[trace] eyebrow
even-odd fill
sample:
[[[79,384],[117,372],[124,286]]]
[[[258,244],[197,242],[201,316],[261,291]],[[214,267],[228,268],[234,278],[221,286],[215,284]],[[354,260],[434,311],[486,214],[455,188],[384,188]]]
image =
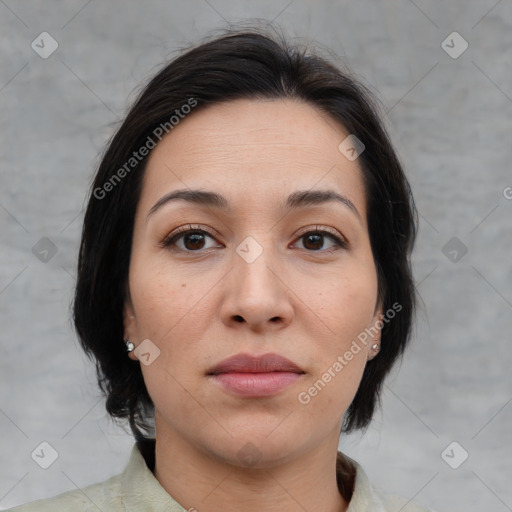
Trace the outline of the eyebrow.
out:
[[[361,215],[352,201],[345,196],[332,190],[306,190],[304,191],[297,191],[289,195],[285,203],[285,210],[293,210],[309,206],[313,206],[335,201],[344,205],[354,213],[357,218],[362,221]],[[226,210],[230,208],[229,201],[223,196],[214,192],[199,190],[184,189],[171,192],[165,195],[157,201],[149,211],[147,217],[148,218],[163,206],[173,201],[182,200],[195,204]]]

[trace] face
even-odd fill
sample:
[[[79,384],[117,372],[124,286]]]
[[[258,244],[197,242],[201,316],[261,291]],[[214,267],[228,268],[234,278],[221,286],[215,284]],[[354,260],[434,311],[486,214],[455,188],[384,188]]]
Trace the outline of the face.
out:
[[[367,229],[366,204],[361,168],[338,150],[339,144],[349,135],[340,125],[308,104],[285,100],[238,100],[208,107],[185,118],[154,149],[148,161],[135,220],[125,315],[125,338],[142,347],[129,355],[139,360],[148,391],[155,404],[156,436],[235,465],[254,464],[264,468],[326,446],[337,446],[342,419],[356,392],[374,339],[354,344],[358,336],[378,320],[376,270]],[[184,192],[171,200],[169,193]],[[192,194],[193,190],[217,195]],[[331,193],[331,199],[322,196],[319,192]]]

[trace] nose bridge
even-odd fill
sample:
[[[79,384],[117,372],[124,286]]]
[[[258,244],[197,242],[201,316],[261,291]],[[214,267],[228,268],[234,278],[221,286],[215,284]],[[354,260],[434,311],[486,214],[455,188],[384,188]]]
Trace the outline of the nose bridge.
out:
[[[235,248],[233,267],[226,292],[223,308],[223,322],[240,322],[245,321],[253,327],[260,327],[272,321],[273,325],[278,319],[282,325],[289,323],[292,314],[292,310],[285,284],[277,277],[283,270],[278,258],[277,252],[273,246],[271,234],[262,233],[248,236]]]
[[[234,266],[234,272],[236,276],[237,287],[245,292],[258,291],[264,291],[265,288],[275,288],[276,283],[274,282],[276,278],[274,268],[279,266],[276,256],[271,234],[267,233],[262,233],[247,236],[235,249],[236,255]]]

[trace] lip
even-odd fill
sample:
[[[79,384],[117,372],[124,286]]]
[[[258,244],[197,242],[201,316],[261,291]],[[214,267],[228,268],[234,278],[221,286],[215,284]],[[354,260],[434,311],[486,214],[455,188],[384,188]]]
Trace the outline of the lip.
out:
[[[305,373],[300,367],[288,359],[278,354],[270,353],[257,356],[242,353],[230,357],[222,361],[208,371],[208,375],[215,375],[225,373],[261,373],[280,372]]]
[[[245,397],[262,397],[275,395],[299,379],[305,372],[297,365],[288,359],[278,354],[271,353],[258,356],[247,354],[238,354],[224,360],[208,371],[207,375],[219,384],[226,392]]]

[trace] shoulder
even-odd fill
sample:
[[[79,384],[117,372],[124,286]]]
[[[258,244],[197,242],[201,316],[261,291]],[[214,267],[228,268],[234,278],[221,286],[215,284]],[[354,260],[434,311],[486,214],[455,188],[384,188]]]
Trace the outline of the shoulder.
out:
[[[63,493],[54,497],[35,501],[9,509],[10,512],[99,512],[124,512],[128,510],[133,510],[151,512],[163,511],[170,512],[183,512],[183,508],[169,495],[154,476],[152,470],[154,463],[151,454],[154,450],[154,439],[147,442],[134,444],[128,463],[123,472],[105,481]]]
[[[103,510],[108,510],[113,512],[125,510],[122,499],[121,486],[121,475],[117,475],[103,482],[91,485],[82,489],[78,489],[66,492],[50,498],[33,501],[7,510],[7,512],[59,512],[78,511],[83,512]]]
[[[434,512],[411,501],[403,497],[387,493],[374,487],[370,482],[362,467],[355,460],[351,459],[342,453],[341,455],[352,464],[355,474],[353,492],[347,512]]]
[[[412,502],[406,498],[391,494],[388,494],[378,490],[374,490],[375,495],[376,495],[382,504],[384,511],[389,512],[401,511],[402,512],[435,512],[431,510]]]

